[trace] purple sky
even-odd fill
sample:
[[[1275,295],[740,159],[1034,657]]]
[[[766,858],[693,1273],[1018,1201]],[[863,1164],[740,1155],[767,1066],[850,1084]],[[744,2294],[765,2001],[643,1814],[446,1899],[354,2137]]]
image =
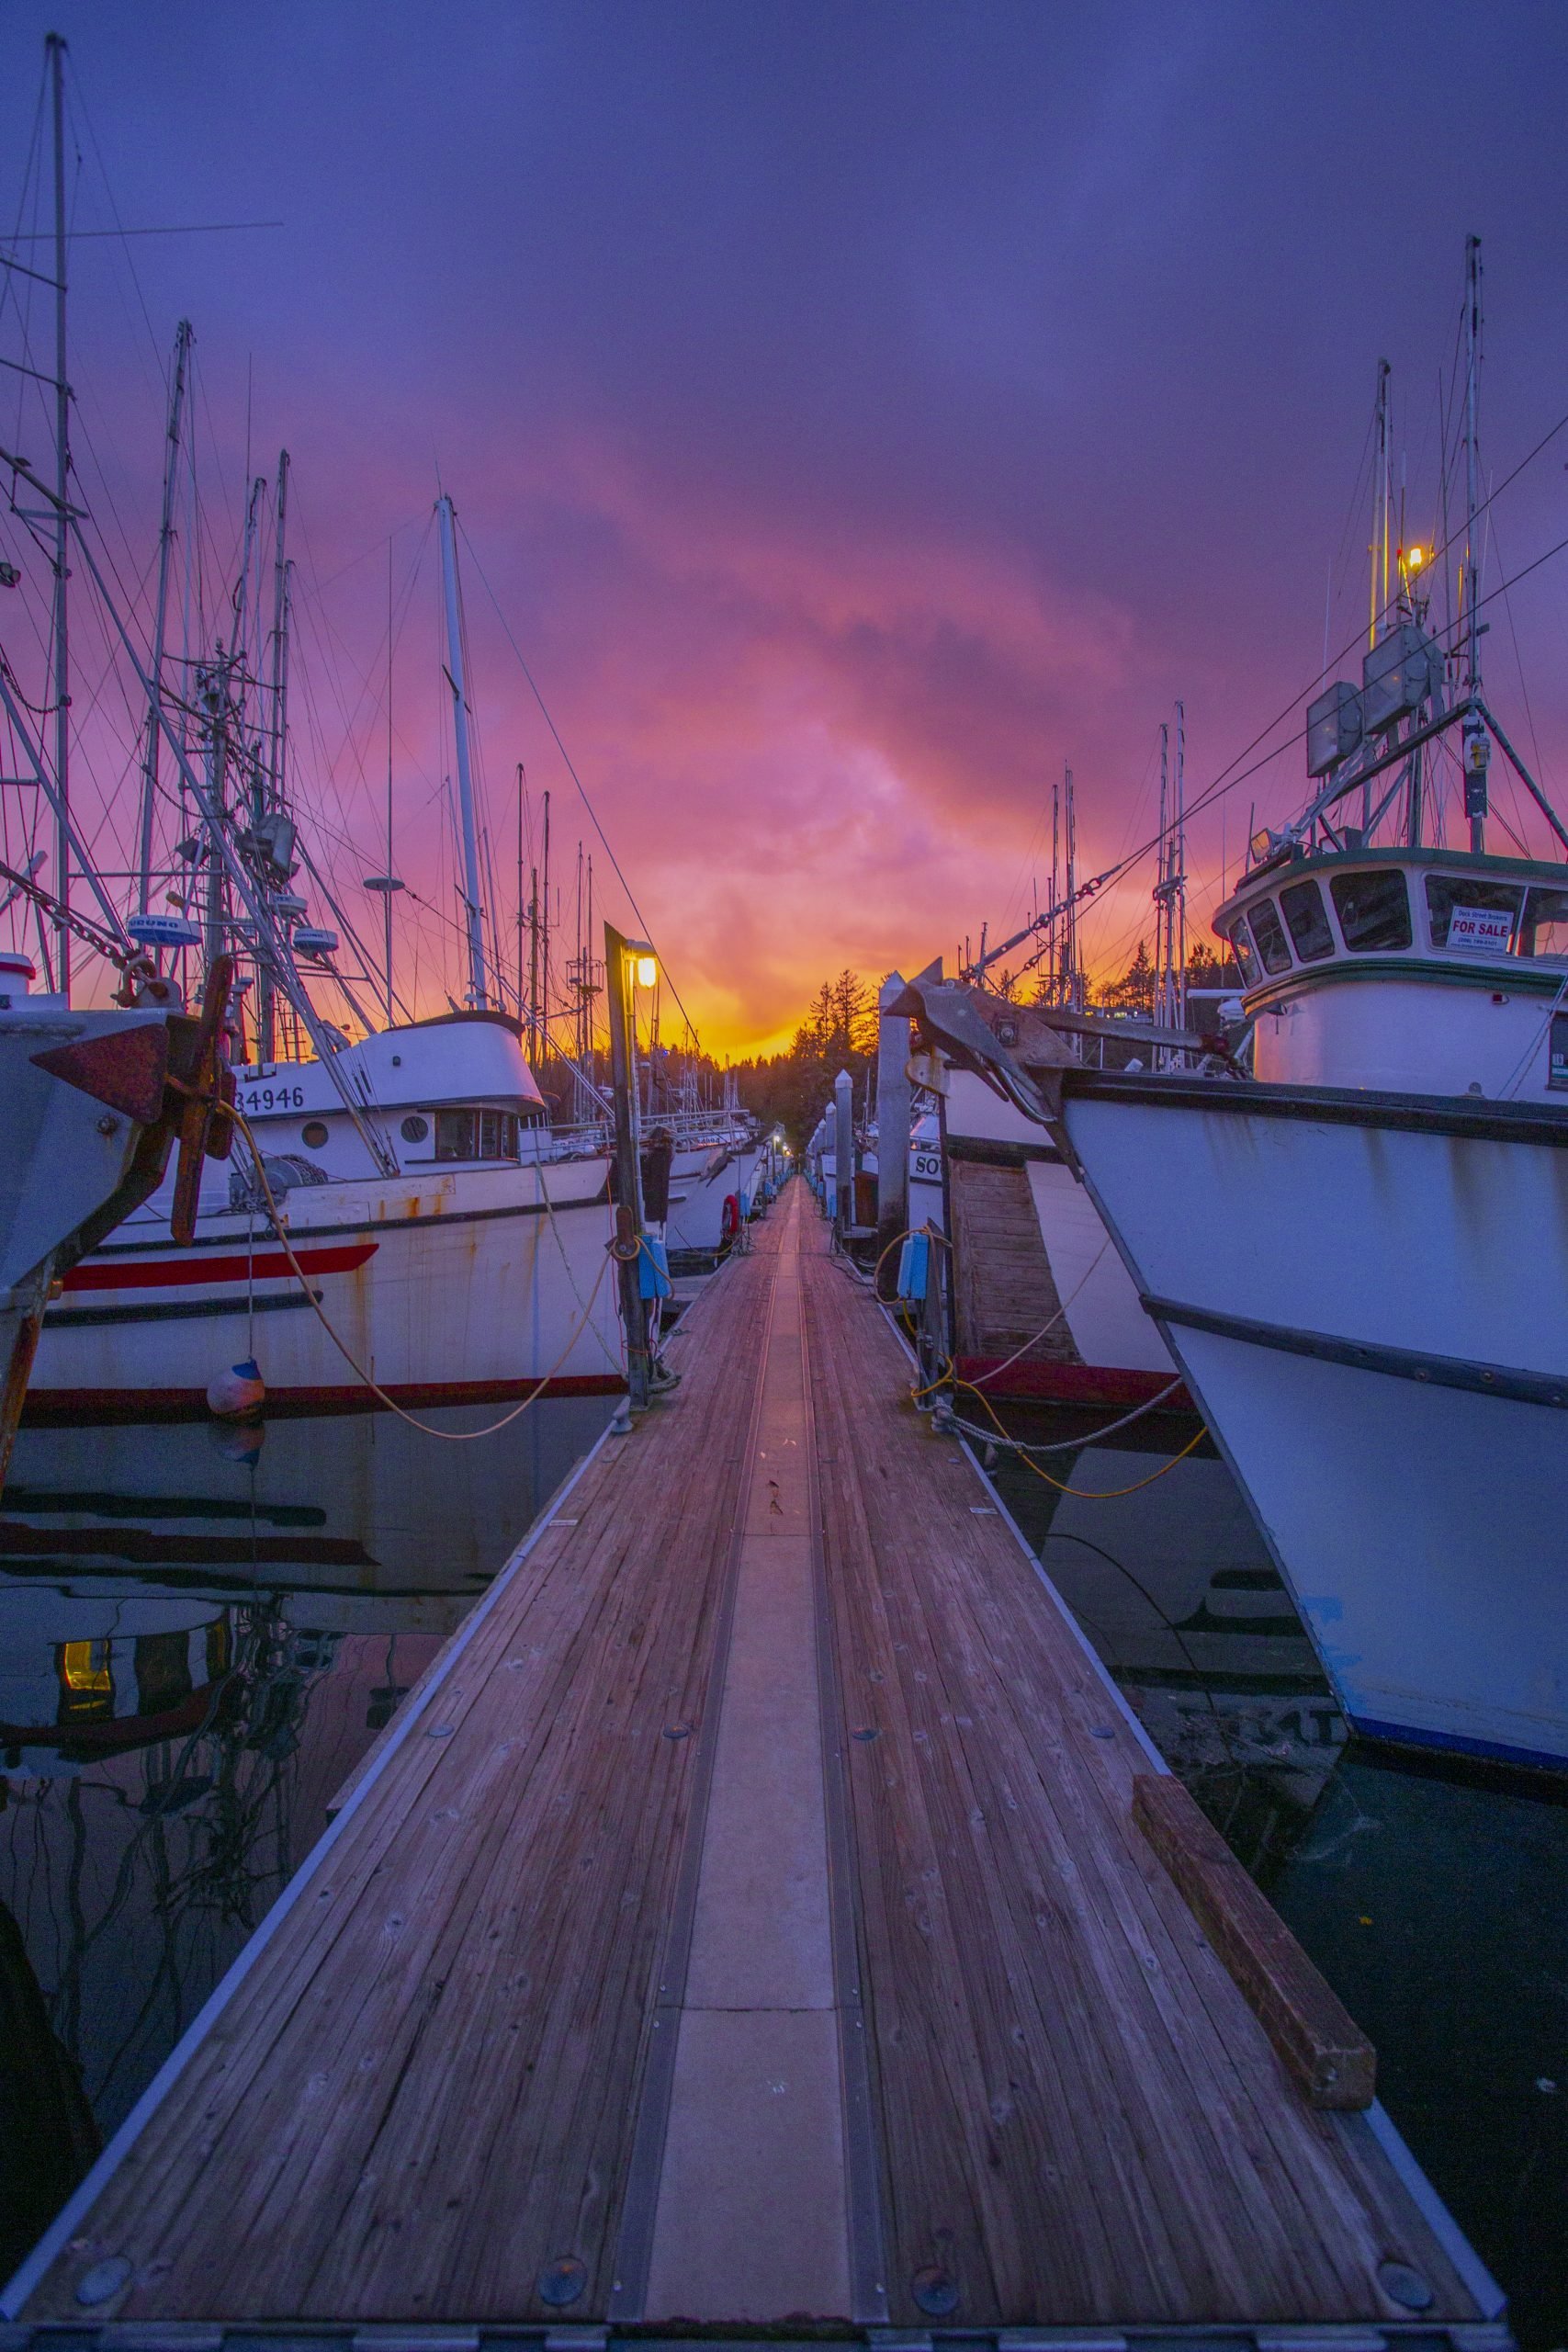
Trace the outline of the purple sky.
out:
[[[292,451],[314,736],[301,732],[300,780],[379,868],[377,657],[389,533],[401,580],[424,534],[439,467],[474,548],[467,593],[495,859],[507,861],[514,762],[556,793],[558,842],[587,830],[477,575],[482,564],[683,993],[714,1044],[733,1048],[785,1030],[825,972],[915,966],[1023,912],[1051,778],[1076,769],[1083,869],[1103,866],[1151,831],[1157,725],[1185,697],[1190,793],[1198,792],[1317,671],[1330,588],[1335,651],[1364,618],[1369,503],[1352,504],[1380,355],[1394,366],[1395,451],[1423,537],[1436,501],[1438,376],[1452,360],[1465,232],[1482,234],[1486,268],[1485,464],[1498,479],[1568,410],[1568,31],[1561,6],[1187,6],[658,5],[108,6],[6,12],[4,219],[14,218],[45,28],[68,36],[84,141],[76,220],[109,220],[94,136],[125,223],[283,219],[281,231],[135,243],[135,283],[116,244],[76,246],[74,379],[131,543],[150,551],[166,346],[182,312],[197,323],[213,512],[236,512],[249,379],[254,458]],[[1488,670],[1500,715],[1556,785],[1568,741],[1568,555],[1493,606]],[[434,575],[427,548],[399,653],[399,860],[439,900],[451,870],[439,841]],[[1200,821],[1190,855],[1199,919],[1257,812],[1279,820],[1302,797],[1301,754],[1292,747]],[[1491,584],[1568,533],[1568,432],[1497,502]],[[1119,962],[1149,923],[1145,866],[1087,925],[1090,957]]]

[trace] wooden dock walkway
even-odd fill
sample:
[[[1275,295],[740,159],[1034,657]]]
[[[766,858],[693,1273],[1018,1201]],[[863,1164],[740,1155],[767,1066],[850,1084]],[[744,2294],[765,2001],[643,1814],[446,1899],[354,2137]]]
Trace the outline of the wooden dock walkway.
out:
[[[400,2351],[522,2329],[561,2347],[614,2335],[874,2334],[902,2348],[944,2334],[1104,2351],[1178,2329],[1250,2331],[1273,2352],[1373,2352],[1399,2330],[1479,2347],[1506,2342],[1495,2294],[1380,2116],[1310,2108],[1132,1815],[1134,1780],[1156,1761],[966,1456],[911,1408],[902,1350],[870,1293],[834,1258],[799,1183],[692,1311],[681,1386],[627,1438],[607,1438],[397,1718],[333,1826],[4,2303],[7,2343],[68,2323],[72,2345],[359,2338]]]

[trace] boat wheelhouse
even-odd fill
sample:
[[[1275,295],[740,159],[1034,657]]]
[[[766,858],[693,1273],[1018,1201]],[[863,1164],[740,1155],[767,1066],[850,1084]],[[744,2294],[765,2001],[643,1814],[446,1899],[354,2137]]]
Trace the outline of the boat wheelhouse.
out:
[[[1297,1085],[1330,1085],[1529,1101],[1568,1094],[1568,870],[1559,864],[1445,849],[1402,846],[1306,852],[1293,845],[1261,862],[1217,911],[1213,924],[1243,974],[1242,1007],[1254,1027],[1254,1071],[1260,1080]]]

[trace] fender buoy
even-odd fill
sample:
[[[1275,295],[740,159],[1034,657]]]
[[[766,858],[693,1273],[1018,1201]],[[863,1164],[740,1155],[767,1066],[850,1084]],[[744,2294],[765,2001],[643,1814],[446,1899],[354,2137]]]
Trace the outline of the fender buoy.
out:
[[[731,1193],[725,1197],[721,1216],[720,1242],[723,1247],[734,1241],[740,1228],[741,1220],[739,1204],[737,1194]]]
[[[255,1360],[248,1359],[218,1374],[209,1383],[206,1394],[209,1409],[222,1419],[243,1419],[260,1411],[265,1400],[265,1388]]]

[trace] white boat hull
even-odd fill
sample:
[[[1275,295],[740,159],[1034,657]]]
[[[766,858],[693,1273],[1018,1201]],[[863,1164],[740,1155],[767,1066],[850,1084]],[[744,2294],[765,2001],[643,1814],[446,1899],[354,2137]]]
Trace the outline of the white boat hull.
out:
[[[1347,1716],[1362,1733],[1556,1768],[1568,1767],[1568,1561],[1561,1503],[1568,1475],[1568,1115],[1402,1097],[1092,1076],[1068,1080],[1065,1125],[1100,1209],[1247,1495]]]
[[[550,1394],[608,1393],[624,1385],[614,1277],[604,1271],[611,1224],[603,1159],[499,1166],[299,1187],[286,1195],[289,1241],[321,1312],[318,1315],[262,1215],[207,1210],[190,1250],[173,1251],[165,1221],[143,1214],[67,1278],[62,1298],[45,1317],[28,1414],[180,1408],[200,1403],[213,1376],[254,1355],[267,1389],[268,1408],[364,1405],[367,1392],[355,1363],[400,1404],[502,1396],[547,1378]]]

